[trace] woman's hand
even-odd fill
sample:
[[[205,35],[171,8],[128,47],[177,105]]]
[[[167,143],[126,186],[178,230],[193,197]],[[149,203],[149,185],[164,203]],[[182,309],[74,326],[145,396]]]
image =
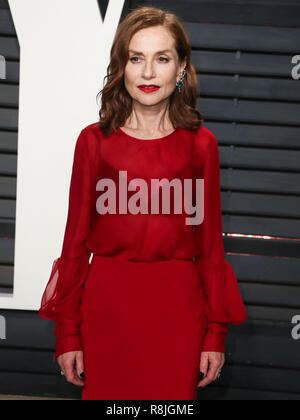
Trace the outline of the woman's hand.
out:
[[[201,355],[200,368],[200,372],[204,373],[204,379],[198,383],[198,387],[205,387],[209,384],[217,380],[220,373],[225,363],[225,354],[221,353],[213,352],[203,352]]]
[[[80,387],[84,387],[84,360],[82,351],[78,351],[76,352],[72,352],[66,353],[58,357],[57,361],[68,382]]]

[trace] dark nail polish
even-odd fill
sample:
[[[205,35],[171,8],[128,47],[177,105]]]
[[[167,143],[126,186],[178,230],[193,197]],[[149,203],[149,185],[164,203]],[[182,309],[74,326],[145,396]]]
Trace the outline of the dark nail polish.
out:
[[[200,381],[204,379],[205,375],[203,372],[200,372],[199,375],[199,379]]]
[[[80,375],[81,379],[85,379],[85,374],[83,371]]]

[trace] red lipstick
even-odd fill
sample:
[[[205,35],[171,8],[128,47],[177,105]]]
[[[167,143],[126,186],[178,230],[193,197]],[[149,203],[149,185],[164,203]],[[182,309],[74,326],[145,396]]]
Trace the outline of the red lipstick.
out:
[[[155,85],[141,85],[137,87],[139,88],[139,89],[145,93],[152,93],[159,90],[160,88],[159,86]]]

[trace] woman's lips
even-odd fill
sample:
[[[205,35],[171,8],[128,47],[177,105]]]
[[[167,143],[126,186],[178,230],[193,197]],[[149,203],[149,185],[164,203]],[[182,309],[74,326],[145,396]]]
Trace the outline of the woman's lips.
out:
[[[147,88],[140,86],[138,88],[145,93],[152,93],[159,90],[161,88],[159,87]]]

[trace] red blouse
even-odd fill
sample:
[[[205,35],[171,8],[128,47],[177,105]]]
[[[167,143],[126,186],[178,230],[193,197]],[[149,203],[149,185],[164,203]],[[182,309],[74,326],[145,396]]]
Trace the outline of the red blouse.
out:
[[[169,135],[160,139],[144,140],[130,136],[118,128],[117,132],[105,138],[97,123],[86,126],[81,132],[76,142],[69,195],[69,206],[61,256],[54,261],[49,281],[44,293],[39,314],[42,318],[55,321],[56,349],[55,357],[71,351],[82,350],[79,328],[81,321],[80,305],[82,292],[88,271],[91,253],[134,261],[143,261],[147,262],[177,258],[182,259],[193,259],[198,270],[206,302],[206,315],[208,319],[208,326],[203,351],[225,352],[225,342],[228,331],[228,324],[239,325],[247,319],[247,313],[239,291],[238,283],[231,265],[226,261],[223,244],[218,142],[214,134],[202,125],[197,132],[179,128]],[[119,171],[127,171],[127,179],[123,179],[127,188],[127,181],[138,178],[145,180],[151,191],[151,179],[155,178],[180,179],[184,186],[184,179],[204,179],[204,221],[197,225],[186,224],[187,213],[176,214],[172,205],[169,214],[152,214],[150,206],[148,214],[119,214],[118,195],[116,193],[116,213],[99,214],[96,206],[97,200],[103,191],[95,188],[99,180],[106,178],[113,180],[119,189]],[[136,194],[137,190],[127,192],[128,201],[131,195]]]

